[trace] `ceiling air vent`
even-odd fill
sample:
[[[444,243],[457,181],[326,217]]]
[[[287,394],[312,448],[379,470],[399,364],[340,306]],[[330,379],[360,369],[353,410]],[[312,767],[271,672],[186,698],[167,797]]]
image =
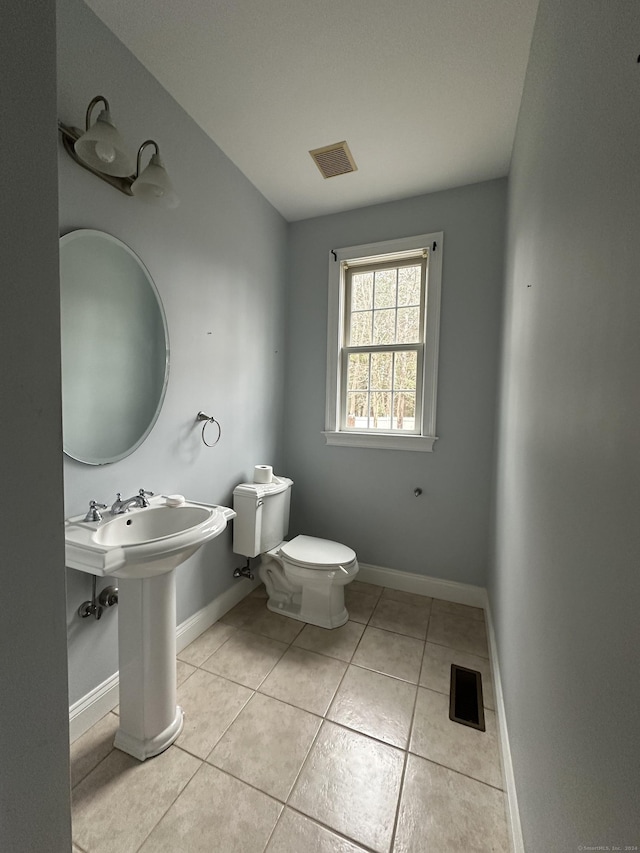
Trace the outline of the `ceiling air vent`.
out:
[[[357,167],[346,142],[346,141],[336,143],[313,150],[309,152],[321,173],[325,179],[335,176],[345,174],[356,171]]]

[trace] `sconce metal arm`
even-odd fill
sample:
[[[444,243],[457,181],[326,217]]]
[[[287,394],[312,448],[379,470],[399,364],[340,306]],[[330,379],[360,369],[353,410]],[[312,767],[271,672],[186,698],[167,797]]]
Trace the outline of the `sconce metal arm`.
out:
[[[93,109],[98,103],[102,102],[104,104],[104,108],[108,113],[110,109],[107,99],[103,96],[97,96],[92,99],[87,108],[86,115],[86,131],[88,131],[90,127],[90,123],[91,115]]]
[[[137,158],[136,173],[136,177],[140,175],[141,167],[141,157],[144,150],[148,145],[153,145],[155,149],[155,154],[159,156],[159,148],[156,142],[151,139],[149,139],[142,143],[138,151]]]

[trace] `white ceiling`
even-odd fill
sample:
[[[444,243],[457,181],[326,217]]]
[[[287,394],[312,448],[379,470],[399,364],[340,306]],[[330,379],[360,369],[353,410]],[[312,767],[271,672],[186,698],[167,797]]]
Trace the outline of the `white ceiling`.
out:
[[[288,221],[483,181],[507,174],[538,0],[234,0],[85,0],[96,13]],[[324,180],[307,151],[346,139],[358,166],[357,172]]]

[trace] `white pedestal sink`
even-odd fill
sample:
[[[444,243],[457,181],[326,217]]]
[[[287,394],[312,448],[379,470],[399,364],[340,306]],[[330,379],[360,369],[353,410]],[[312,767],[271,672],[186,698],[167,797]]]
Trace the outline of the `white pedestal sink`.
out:
[[[119,592],[119,673],[120,725],[115,737],[115,746],[142,761],[165,750],[178,736],[182,728],[182,709],[176,705],[176,644],[175,569],[207,541],[221,534],[235,513],[231,508],[186,501],[178,506],[166,505],[166,499],[161,496],[150,499],[150,506],[114,516],[106,512],[101,522],[86,522],[83,515],[65,521],[66,566],[96,575],[117,577]]]

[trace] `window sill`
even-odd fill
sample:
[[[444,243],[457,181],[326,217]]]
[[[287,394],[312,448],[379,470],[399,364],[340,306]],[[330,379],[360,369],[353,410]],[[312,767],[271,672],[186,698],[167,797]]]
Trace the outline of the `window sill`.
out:
[[[428,452],[432,452],[434,444],[437,440],[437,436],[401,435],[395,435],[387,433],[380,433],[376,434],[340,431],[323,431],[327,445],[392,450],[402,450]]]

